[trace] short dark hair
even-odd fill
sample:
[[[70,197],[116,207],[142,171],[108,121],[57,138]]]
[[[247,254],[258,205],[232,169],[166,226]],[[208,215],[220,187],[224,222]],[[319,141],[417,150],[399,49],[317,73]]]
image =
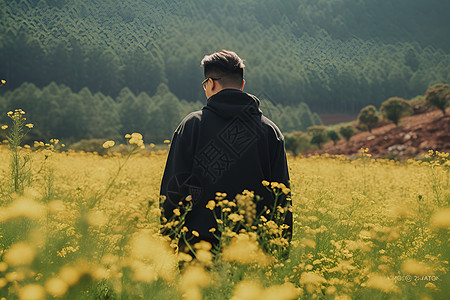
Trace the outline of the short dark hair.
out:
[[[242,84],[244,71],[245,66],[243,61],[235,52],[227,50],[221,50],[206,56],[201,60],[201,65],[204,69],[204,74],[205,78],[211,77],[212,78],[219,78],[223,85],[228,85],[239,86]]]

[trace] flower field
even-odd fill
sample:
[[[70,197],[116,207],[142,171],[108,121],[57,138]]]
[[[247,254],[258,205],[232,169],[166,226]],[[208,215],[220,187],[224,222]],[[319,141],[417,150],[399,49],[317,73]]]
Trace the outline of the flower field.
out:
[[[250,233],[230,234],[229,242],[219,255],[212,256],[209,243],[192,244],[197,256],[194,260],[185,253],[178,253],[159,233],[159,187],[168,151],[143,151],[142,137],[130,135],[127,153],[109,152],[106,156],[57,150],[61,147],[56,139],[48,144],[37,143],[31,147],[14,147],[11,142],[0,145],[0,299],[234,299],[444,299],[449,292],[449,267],[450,191],[449,186],[450,158],[448,154],[431,152],[422,160],[400,162],[371,158],[368,150],[362,150],[359,157],[351,160],[344,157],[323,155],[308,158],[288,157],[291,180],[292,206],[294,217],[294,232],[288,257],[276,259],[264,252]],[[248,217],[233,215],[233,223]],[[181,272],[178,267],[179,260],[185,262]],[[106,147],[114,149],[114,143],[107,143]],[[270,221],[264,220],[262,226],[269,226]],[[244,193],[240,199],[247,197],[252,193]]]

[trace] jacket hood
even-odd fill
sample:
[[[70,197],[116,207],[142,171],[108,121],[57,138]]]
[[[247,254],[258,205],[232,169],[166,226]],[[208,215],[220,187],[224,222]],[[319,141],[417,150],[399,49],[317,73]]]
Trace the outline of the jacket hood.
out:
[[[207,105],[203,107],[203,110],[210,110],[224,119],[230,119],[235,117],[239,115],[244,119],[253,118],[256,116],[261,116],[262,112],[259,107],[260,105],[260,100],[256,96],[242,92],[241,90],[233,89],[225,89],[210,97],[207,102]]]

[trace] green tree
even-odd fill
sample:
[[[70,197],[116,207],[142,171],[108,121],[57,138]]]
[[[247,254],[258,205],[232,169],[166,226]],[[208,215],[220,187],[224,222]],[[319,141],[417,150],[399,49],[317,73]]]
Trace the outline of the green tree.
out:
[[[373,105],[369,105],[361,109],[361,110],[358,116],[358,119],[360,123],[366,125],[370,133],[372,130],[375,127],[379,120],[379,118],[377,110]]]
[[[346,125],[348,126],[344,126],[340,127],[339,132],[346,140],[347,141],[351,140],[350,139],[356,132],[355,128],[351,125]]]
[[[450,99],[450,92],[449,85],[447,84],[435,84],[435,85],[428,89],[425,96],[427,105],[436,107],[442,111],[444,116],[446,115],[446,111],[447,103],[449,103]]]
[[[337,142],[340,138],[339,134],[334,130],[328,130],[327,133],[327,137],[332,140],[334,145],[336,145]]]
[[[322,145],[327,139],[327,128],[324,126],[311,126],[307,128],[308,135],[309,134],[311,137],[311,144],[316,145],[317,145],[320,150],[322,146]]]
[[[413,111],[411,106],[408,101],[402,98],[398,97],[392,97],[382,103],[380,110],[381,114],[387,119],[394,122],[397,127],[398,123],[401,117],[408,116],[406,115],[411,115]]]

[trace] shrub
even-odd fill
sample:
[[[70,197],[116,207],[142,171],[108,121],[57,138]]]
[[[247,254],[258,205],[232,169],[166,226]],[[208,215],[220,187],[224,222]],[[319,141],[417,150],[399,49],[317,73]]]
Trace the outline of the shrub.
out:
[[[393,122],[397,127],[400,118],[404,116],[411,115],[413,111],[411,106],[408,101],[402,98],[398,97],[392,97],[387,100],[383,102],[381,106],[380,111],[384,118],[389,120]]]
[[[368,129],[369,132],[372,132],[372,130],[377,124],[379,120],[379,118],[377,110],[373,105],[369,105],[361,109],[361,110],[358,116],[358,119],[360,123],[366,125]]]
[[[450,100],[450,94],[449,85],[447,84],[436,84],[427,90],[425,96],[427,105],[436,107],[442,111],[444,116],[446,115],[445,109]]]
[[[347,125],[340,128],[339,133],[348,141],[356,132],[355,128],[351,125]]]
[[[300,153],[307,151],[310,147],[310,137],[306,134],[303,132],[299,131],[295,131],[284,135],[286,136],[285,137],[285,144],[286,150],[291,152],[295,156],[299,154]]]
[[[316,145],[317,145],[320,150],[322,145],[327,139],[327,130],[325,126],[309,126],[307,130],[308,133],[311,137],[311,144]]]
[[[329,130],[327,133],[327,137],[331,140],[333,141],[334,145],[336,145],[337,141],[340,140],[340,137],[338,133],[334,130]]]

